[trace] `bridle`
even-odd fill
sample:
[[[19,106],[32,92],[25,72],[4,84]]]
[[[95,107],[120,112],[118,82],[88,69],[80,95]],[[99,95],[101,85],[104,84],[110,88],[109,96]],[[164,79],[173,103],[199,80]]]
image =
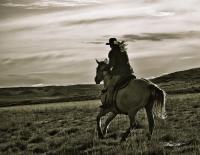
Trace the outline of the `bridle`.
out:
[[[96,76],[97,74],[96,78],[95,76],[95,81],[97,81],[97,79],[100,79],[98,81],[98,83],[103,80],[106,76],[110,74],[110,69],[109,65],[103,62],[102,62],[100,63],[99,64],[99,65],[96,70]],[[97,78],[97,77],[98,75],[98,77],[100,78]],[[105,66],[100,66],[103,65]]]

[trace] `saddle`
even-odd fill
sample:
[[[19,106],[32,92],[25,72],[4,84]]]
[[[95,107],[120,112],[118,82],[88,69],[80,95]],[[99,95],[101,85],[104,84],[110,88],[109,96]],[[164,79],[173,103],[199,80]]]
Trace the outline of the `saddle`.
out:
[[[136,76],[132,74],[128,76],[119,80],[115,86],[114,90],[115,88],[115,92],[126,87],[132,79],[136,79]]]

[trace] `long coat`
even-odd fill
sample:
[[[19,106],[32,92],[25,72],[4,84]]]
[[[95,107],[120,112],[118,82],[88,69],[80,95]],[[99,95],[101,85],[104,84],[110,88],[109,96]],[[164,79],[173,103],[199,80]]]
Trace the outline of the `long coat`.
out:
[[[127,76],[133,73],[133,70],[129,62],[129,59],[126,51],[123,51],[119,49],[121,48],[117,46],[113,48],[112,48],[108,55],[109,60],[109,64],[112,68],[112,74],[114,75]]]

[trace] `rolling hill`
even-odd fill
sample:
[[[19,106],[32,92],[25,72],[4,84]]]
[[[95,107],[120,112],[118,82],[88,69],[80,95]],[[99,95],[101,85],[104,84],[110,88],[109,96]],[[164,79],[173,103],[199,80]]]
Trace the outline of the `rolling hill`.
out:
[[[102,85],[88,84],[84,84],[82,85],[59,86],[32,87],[22,87],[4,88],[0,88],[0,107],[8,106],[21,105],[33,104],[50,103],[60,102],[79,101],[98,99],[100,96],[100,92],[103,86]],[[200,68],[196,68],[192,69],[186,70],[172,73],[151,79],[151,81],[157,84],[169,94],[197,93],[200,92]]]

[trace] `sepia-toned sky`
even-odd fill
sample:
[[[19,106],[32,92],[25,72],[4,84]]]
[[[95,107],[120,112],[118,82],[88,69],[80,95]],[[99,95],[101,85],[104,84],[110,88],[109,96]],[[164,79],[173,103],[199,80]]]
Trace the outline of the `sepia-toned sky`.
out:
[[[116,37],[120,40],[126,40],[128,44],[128,53],[131,64],[137,76],[146,78],[153,77],[172,72],[200,66],[200,0],[175,0],[171,1],[167,0],[0,0],[0,87],[23,86],[60,85],[64,85],[90,83],[94,83],[94,79],[96,66],[95,58],[102,60],[107,57],[110,48],[104,45],[110,37]]]

